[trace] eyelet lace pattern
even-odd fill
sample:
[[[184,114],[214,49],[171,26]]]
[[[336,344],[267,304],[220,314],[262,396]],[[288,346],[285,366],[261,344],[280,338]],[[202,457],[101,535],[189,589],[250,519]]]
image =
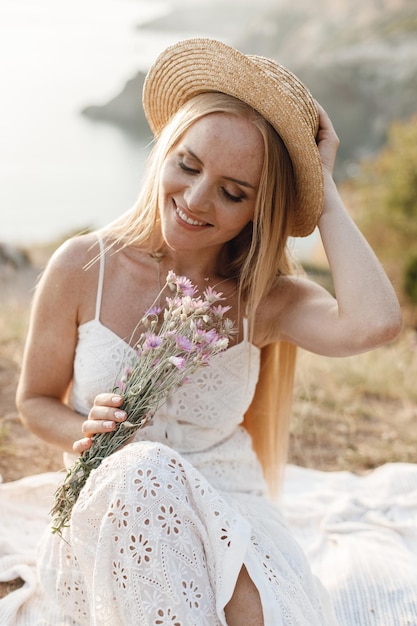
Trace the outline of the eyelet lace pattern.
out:
[[[155,416],[151,424],[138,432],[135,441],[103,461],[99,468],[93,471],[74,508],[71,523],[62,540],[48,530],[44,537],[38,560],[41,581],[55,611],[60,608],[65,626],[117,626],[130,623],[147,626],[225,626],[224,608],[231,596],[241,567],[245,565],[261,596],[265,626],[321,626],[335,624],[331,609],[323,607],[323,590],[311,573],[305,558],[289,532],[277,508],[267,500],[260,465],[252,449],[249,435],[241,426],[242,417],[253,396],[259,369],[259,351],[245,340],[219,355],[188,384],[177,391]],[[73,403],[85,413],[98,390],[111,387],[121,355],[114,346],[122,341],[97,321],[81,328],[76,364]],[[101,344],[98,350],[93,346],[98,340]],[[108,359],[103,355],[106,342]]]

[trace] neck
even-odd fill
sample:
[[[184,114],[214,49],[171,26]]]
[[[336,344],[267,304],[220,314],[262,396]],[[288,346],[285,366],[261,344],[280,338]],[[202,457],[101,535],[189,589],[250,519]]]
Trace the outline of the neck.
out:
[[[165,251],[160,251],[150,254],[158,268],[158,277],[160,288],[164,284],[168,271],[173,270],[177,276],[184,276],[190,280],[200,293],[209,286],[218,291],[223,293],[225,297],[234,299],[237,295],[236,282],[233,278],[228,278],[218,268],[219,262],[219,258],[202,258],[194,254],[190,255],[182,253],[174,253],[169,250]]]
[[[219,270],[219,260],[217,255],[213,256],[189,254],[182,252],[178,253],[170,250],[163,250],[151,254],[151,256],[159,266],[162,278],[164,278],[169,270],[173,270],[178,275],[185,276],[193,282],[198,283],[205,281],[215,281],[224,280],[224,276]]]

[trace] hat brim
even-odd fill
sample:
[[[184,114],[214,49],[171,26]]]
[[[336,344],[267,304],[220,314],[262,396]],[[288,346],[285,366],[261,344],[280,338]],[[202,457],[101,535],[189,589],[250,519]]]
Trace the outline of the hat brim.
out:
[[[184,104],[196,95],[206,92],[222,92],[245,102],[259,112],[276,130],[286,146],[293,165],[296,189],[296,208],[292,223],[291,236],[307,236],[315,229],[322,210],[324,198],[324,188],[322,166],[316,140],[318,125],[318,114],[316,105],[310,93],[294,74],[274,61],[265,58],[246,55],[223,43],[212,39],[189,39],[171,46],[161,53],[147,74],[143,90],[143,108],[152,131],[157,135]]]

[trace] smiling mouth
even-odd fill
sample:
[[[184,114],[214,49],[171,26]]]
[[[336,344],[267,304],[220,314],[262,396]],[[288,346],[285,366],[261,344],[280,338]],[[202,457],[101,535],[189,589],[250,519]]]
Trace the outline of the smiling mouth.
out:
[[[175,210],[177,215],[180,219],[182,221],[190,225],[197,226],[209,226],[209,224],[205,222],[201,222],[197,220],[194,220],[189,217],[177,206],[176,205]]]

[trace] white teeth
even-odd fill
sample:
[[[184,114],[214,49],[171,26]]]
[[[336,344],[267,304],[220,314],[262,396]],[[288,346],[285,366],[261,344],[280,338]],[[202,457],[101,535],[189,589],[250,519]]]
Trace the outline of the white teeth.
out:
[[[201,226],[205,226],[206,224],[207,223],[197,221],[190,218],[185,214],[177,207],[176,208],[176,212],[178,216],[179,216],[181,220],[191,225]]]

